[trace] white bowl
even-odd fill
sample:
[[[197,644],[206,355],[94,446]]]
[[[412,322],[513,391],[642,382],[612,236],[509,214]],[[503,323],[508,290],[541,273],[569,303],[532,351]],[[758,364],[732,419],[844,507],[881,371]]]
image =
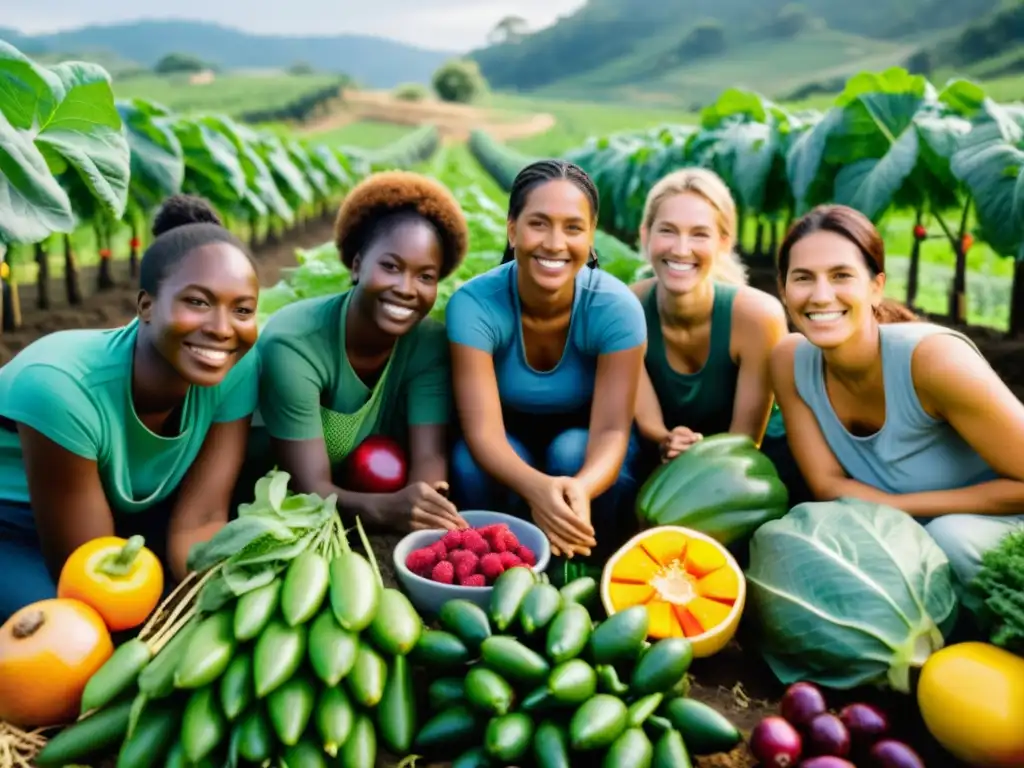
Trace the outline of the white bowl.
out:
[[[487,611],[493,587],[467,587],[456,584],[444,584],[414,574],[404,563],[412,551],[429,546],[443,537],[447,531],[439,529],[412,532],[399,541],[393,552],[393,561],[398,580],[403,590],[420,613],[436,615],[445,603],[453,599],[467,599]],[[533,523],[518,517],[493,511],[473,510],[459,513],[472,528],[481,528],[492,524],[505,523],[521,543],[526,546],[536,555],[537,561],[532,568],[535,574],[543,573],[550,561],[550,544],[545,534]]]

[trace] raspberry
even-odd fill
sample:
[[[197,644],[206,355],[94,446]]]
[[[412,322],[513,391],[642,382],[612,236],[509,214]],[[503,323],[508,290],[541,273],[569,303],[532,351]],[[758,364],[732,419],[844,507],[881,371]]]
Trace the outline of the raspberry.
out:
[[[505,569],[501,561],[501,556],[496,553],[490,553],[485,555],[480,559],[479,568],[480,572],[484,575],[489,583],[494,581],[499,576],[503,573]]]
[[[430,548],[421,548],[412,552],[408,555],[405,563],[407,568],[418,575],[426,577],[430,574],[432,568],[437,560],[436,553]]]
[[[454,566],[449,561],[441,561],[434,566],[430,576],[434,581],[451,585],[454,581]]]
[[[503,530],[508,530],[507,524],[502,523],[498,523],[480,527],[482,528],[475,529],[482,537],[489,538],[495,535],[494,534]]]
[[[471,563],[472,569],[474,572],[479,560],[478,556],[469,550],[462,549],[453,551],[449,554],[447,559],[458,568],[462,563],[467,562]]]
[[[463,548],[472,552],[478,556],[482,556],[487,554],[491,551],[490,547],[484,538],[477,531],[467,531],[463,538]]]
[[[452,530],[445,534],[441,540],[448,552],[451,552],[458,549],[462,546],[464,534],[463,530]]]
[[[471,576],[477,572],[477,558],[471,553],[467,553],[473,556],[473,561],[463,559],[454,566],[455,577],[462,583],[463,578]]]
[[[507,548],[504,538],[499,533],[495,533],[485,539],[490,547],[492,552],[498,553],[502,553],[506,552]]]
[[[444,544],[440,540],[435,542],[429,547],[435,554],[435,561],[439,562],[445,560],[447,557],[448,551]]]
[[[536,556],[528,547],[521,545],[516,549],[515,553],[526,566],[533,567],[537,563]]]
[[[514,567],[523,565],[523,562],[517,555],[510,551],[505,551],[500,554],[500,560],[503,566],[506,570]]]
[[[514,533],[510,530],[506,530],[501,533],[500,538],[503,539],[506,549],[513,552],[521,545]]]
[[[459,580],[460,585],[470,587],[483,587],[488,586],[484,574],[476,573]]]

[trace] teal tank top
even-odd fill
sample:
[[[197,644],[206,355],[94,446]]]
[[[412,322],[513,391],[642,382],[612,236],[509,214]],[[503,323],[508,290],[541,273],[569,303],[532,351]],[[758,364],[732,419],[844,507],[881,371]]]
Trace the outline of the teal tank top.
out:
[[[795,351],[794,374],[797,391],[814,414],[826,440],[840,464],[852,479],[893,494],[902,494],[965,487],[999,477],[982,458],[947,422],[933,418],[923,409],[914,387],[911,364],[913,352],[920,340],[935,333],[949,333],[965,340],[980,354],[975,345],[964,334],[933,324],[916,322],[880,325],[880,339],[886,406],[885,421],[880,431],[868,436],[855,436],[846,429],[834,411],[825,388],[822,351],[803,338]]]
[[[726,432],[731,426],[739,368],[730,356],[731,325],[733,304],[737,290],[736,286],[716,282],[712,309],[709,354],[701,369],[689,375],[676,371],[669,363],[658,310],[656,285],[652,287],[643,303],[647,326],[648,344],[645,359],[645,367],[657,396],[663,414],[665,426],[670,430],[678,426],[684,426],[706,436]]]

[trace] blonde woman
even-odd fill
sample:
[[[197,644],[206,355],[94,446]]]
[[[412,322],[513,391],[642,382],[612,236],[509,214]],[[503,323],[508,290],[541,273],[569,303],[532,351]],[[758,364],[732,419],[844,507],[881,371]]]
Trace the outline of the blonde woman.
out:
[[[768,371],[770,351],[787,332],[786,316],[779,300],[746,284],[746,273],[733,250],[738,236],[736,207],[727,185],[715,174],[707,169],[684,168],[661,179],[647,195],[640,235],[642,251],[652,264],[654,276],[631,286],[645,308],[648,342],[637,401],[636,426],[648,449],[648,462],[657,463],[650,450],[656,445],[661,462],[674,458],[707,435],[719,433],[747,434],[760,445],[774,400]]]

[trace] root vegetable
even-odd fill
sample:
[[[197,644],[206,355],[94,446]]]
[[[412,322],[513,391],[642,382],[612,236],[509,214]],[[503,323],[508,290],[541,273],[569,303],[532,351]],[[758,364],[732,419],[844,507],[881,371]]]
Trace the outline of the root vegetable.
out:
[[[782,717],[770,716],[763,719],[754,729],[751,735],[749,747],[751,752],[762,764],[766,768],[794,768],[801,756],[803,747],[801,735],[792,724]]]

